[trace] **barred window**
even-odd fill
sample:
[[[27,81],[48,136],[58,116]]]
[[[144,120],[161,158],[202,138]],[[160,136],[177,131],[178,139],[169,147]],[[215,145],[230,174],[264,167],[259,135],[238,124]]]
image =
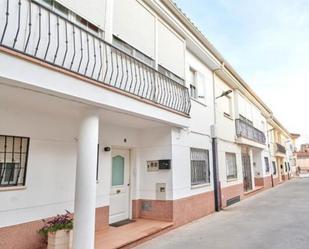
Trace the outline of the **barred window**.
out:
[[[234,153],[225,153],[226,158],[227,174],[227,179],[229,180],[233,179],[237,179],[237,169],[236,158],[236,154]]]
[[[267,174],[270,170],[269,161],[268,157],[264,157],[265,162],[265,166],[266,172]]]
[[[209,183],[210,181],[209,160],[209,151],[207,150],[201,149],[191,148],[191,185],[196,185],[200,184]]]
[[[0,187],[21,186],[25,185],[27,163],[29,144],[29,138],[23,137],[10,136],[0,135]]]
[[[288,171],[287,162],[284,163],[285,167],[285,172],[287,172]]]
[[[273,169],[273,175],[276,175],[277,171],[276,168],[276,162],[274,161],[272,161]]]

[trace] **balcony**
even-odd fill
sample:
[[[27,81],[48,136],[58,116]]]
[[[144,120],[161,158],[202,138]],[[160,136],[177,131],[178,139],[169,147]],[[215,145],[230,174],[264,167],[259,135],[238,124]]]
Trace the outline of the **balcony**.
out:
[[[68,71],[96,82],[100,85],[114,88],[132,97],[161,106],[165,109],[184,115],[189,115],[191,104],[188,90],[184,85],[180,84],[139,60],[115,47],[99,37],[99,35],[85,29],[81,26],[69,20],[63,15],[53,11],[49,8],[36,2],[29,0],[4,0],[0,2],[0,47],[29,56],[29,58],[41,61],[48,64]]]
[[[285,146],[282,145],[278,143],[276,143],[276,152],[284,154],[286,154],[286,150]]]
[[[266,138],[264,133],[256,128],[250,124],[249,124],[242,120],[238,119],[236,121],[235,119],[236,130],[236,134],[238,137],[242,137],[253,141],[264,145],[266,142]]]

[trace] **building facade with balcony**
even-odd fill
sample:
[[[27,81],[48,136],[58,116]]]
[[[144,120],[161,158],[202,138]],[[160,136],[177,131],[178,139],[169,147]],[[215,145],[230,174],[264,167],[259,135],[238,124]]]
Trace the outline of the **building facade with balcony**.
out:
[[[222,207],[232,204],[242,198],[244,192],[255,188],[255,179],[267,177],[269,173],[264,160],[267,153],[266,117],[270,111],[233,69],[179,9],[171,1],[109,0],[73,1],[63,0],[5,0],[0,2],[0,113],[3,121],[0,125],[0,235],[0,248],[39,248],[41,240],[36,231],[42,226],[41,219],[50,217],[68,210],[74,213],[74,249],[95,248],[94,232],[107,229],[109,225],[123,220],[140,218],[170,222],[175,227],[206,215],[215,210],[217,193],[221,193],[219,202]],[[232,89],[232,94],[217,98],[221,93]]]

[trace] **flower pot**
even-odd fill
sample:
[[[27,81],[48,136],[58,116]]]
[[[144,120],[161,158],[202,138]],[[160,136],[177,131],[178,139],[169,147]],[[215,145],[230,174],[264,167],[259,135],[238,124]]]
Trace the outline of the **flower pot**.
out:
[[[47,249],[72,249],[73,230],[59,230],[57,231],[48,233],[48,244]]]

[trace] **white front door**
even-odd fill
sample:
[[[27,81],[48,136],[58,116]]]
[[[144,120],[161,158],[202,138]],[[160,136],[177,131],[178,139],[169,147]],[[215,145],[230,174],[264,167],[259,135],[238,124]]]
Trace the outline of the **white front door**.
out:
[[[113,223],[119,221],[124,220],[129,218],[129,209],[130,205],[129,200],[130,200],[129,173],[129,167],[130,169],[129,160],[129,150],[116,149],[112,151],[112,156],[111,185],[110,202],[109,219],[109,223]]]

